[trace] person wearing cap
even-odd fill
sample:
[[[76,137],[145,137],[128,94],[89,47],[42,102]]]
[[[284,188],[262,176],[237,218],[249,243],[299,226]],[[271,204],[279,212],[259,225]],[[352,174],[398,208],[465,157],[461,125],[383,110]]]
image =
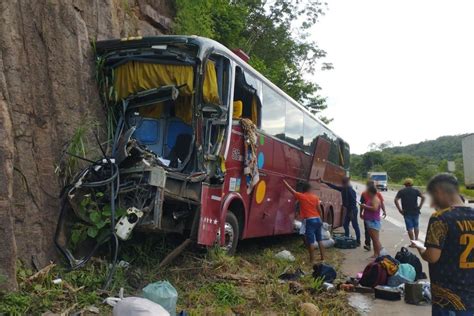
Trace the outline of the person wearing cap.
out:
[[[397,194],[394,201],[397,208],[399,212],[403,215],[405,222],[406,227],[410,240],[418,240],[419,230],[419,219],[420,211],[424,203],[425,199],[424,195],[417,189],[413,187],[413,179],[407,178],[404,182],[405,188],[401,189]],[[399,204],[401,199],[401,205]],[[417,199],[420,198],[420,201]]]

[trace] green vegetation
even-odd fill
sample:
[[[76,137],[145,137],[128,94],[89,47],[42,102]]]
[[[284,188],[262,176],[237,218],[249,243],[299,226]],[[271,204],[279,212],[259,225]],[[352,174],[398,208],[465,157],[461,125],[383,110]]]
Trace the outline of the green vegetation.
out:
[[[458,135],[454,136],[444,136],[437,139],[423,142],[406,146],[386,147],[384,143],[379,146],[373,146],[374,150],[361,155],[351,155],[351,170],[353,175],[360,178],[365,179],[368,171],[386,171],[392,182],[400,183],[404,178],[409,177],[414,179],[416,185],[425,185],[430,178],[439,172],[448,172],[448,160],[454,161],[456,165],[456,169],[455,174],[462,184],[464,180],[461,140],[466,135]]]
[[[319,66],[318,61],[326,56],[325,52],[309,39],[308,31],[317,21],[324,12],[326,4],[317,0],[304,1],[280,0],[274,1],[270,4],[263,0],[242,0],[238,1],[208,0],[199,1],[189,0],[177,0],[174,33],[178,34],[199,35],[217,40],[231,49],[240,48],[250,56],[250,64],[283,90],[316,114],[327,107],[325,98],[319,95],[320,88],[317,84],[306,79],[306,75],[314,73],[317,68],[324,70],[331,69],[333,65],[322,62]],[[304,21],[299,23],[294,21]]]
[[[269,313],[296,315],[300,313],[300,305],[307,302],[316,304],[325,315],[356,315],[355,311],[347,304],[347,293],[340,291],[333,293],[322,291],[322,279],[314,280],[311,275],[311,267],[307,262],[307,252],[299,236],[284,236],[243,241],[236,256],[230,258],[217,248],[207,252],[197,249],[187,251],[178,258],[174,264],[163,270],[158,270],[158,264],[181,240],[172,237],[137,235],[121,247],[120,258],[130,263],[129,269],[119,268],[110,291],[99,290],[105,282],[108,265],[107,261],[96,258],[81,270],[66,272],[57,266],[53,266],[34,276],[33,271],[20,267],[18,274],[20,290],[14,293],[0,294],[0,314],[15,315],[38,315],[48,310],[57,313],[65,313],[83,310],[92,305],[99,308],[101,315],[110,314],[110,308],[101,303],[105,297],[116,295],[120,287],[124,287],[126,295],[141,295],[141,289],[149,283],[167,279],[178,291],[178,310],[185,310],[191,315],[200,315],[247,314],[251,311],[258,315]],[[301,267],[307,274],[298,281],[304,290],[296,295],[288,283],[280,283],[278,277],[281,273],[294,270]],[[339,270],[343,255],[335,249],[327,249],[327,262]],[[294,263],[274,258],[275,253],[284,249],[290,250],[297,259]],[[52,280],[60,277],[64,281],[59,284],[53,284]]]

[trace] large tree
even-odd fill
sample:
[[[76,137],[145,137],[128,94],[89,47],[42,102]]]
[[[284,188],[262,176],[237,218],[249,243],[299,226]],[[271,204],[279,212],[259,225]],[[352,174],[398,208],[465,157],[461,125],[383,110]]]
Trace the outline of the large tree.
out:
[[[292,97],[297,100],[314,113],[319,113],[327,107],[326,99],[320,95],[320,87],[314,82],[307,79],[307,74],[314,74],[317,68],[325,70],[333,67],[330,63],[317,63],[327,54],[308,38],[309,30],[323,13],[326,4],[316,0],[276,0],[272,1],[256,0],[205,0],[201,1],[187,0],[176,0],[176,21],[175,32],[182,34],[193,34],[213,38],[230,48],[242,48],[251,58],[249,63]],[[328,118],[320,117],[328,123]],[[299,23],[294,21],[304,21]]]

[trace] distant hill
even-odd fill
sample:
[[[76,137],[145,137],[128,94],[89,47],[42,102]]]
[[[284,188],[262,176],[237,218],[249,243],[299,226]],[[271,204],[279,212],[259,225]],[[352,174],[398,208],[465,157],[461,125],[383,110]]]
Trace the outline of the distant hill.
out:
[[[454,160],[462,154],[462,138],[469,134],[461,134],[463,135],[443,136],[433,140],[424,141],[419,143],[403,146],[392,147],[384,149],[383,152],[387,154],[405,154],[437,160]]]

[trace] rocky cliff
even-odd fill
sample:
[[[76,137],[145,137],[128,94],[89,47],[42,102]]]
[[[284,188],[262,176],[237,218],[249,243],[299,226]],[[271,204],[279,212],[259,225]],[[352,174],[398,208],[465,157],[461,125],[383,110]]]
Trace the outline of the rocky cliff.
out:
[[[18,259],[30,266],[34,260],[40,267],[57,256],[53,243],[53,235],[58,215],[61,181],[54,172],[62,151],[79,125],[85,119],[104,122],[104,115],[94,79],[94,62],[91,41],[140,35],[147,36],[169,32],[172,14],[171,1],[157,0],[6,0],[0,2],[0,251],[0,287],[4,289],[16,289],[15,271]]]

